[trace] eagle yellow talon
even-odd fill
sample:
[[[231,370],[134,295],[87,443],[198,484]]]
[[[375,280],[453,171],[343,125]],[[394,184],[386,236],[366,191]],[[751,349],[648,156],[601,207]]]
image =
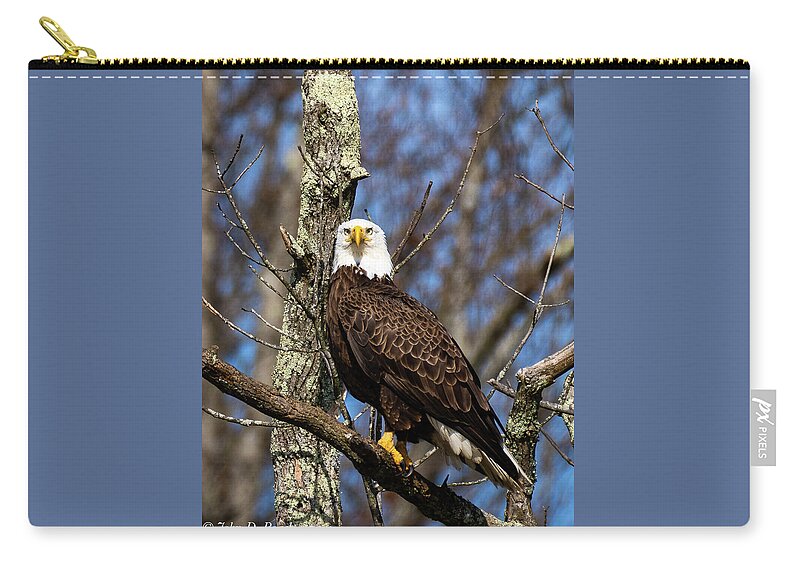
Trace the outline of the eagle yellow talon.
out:
[[[405,470],[404,477],[409,477],[413,473],[414,469],[414,465],[412,460],[408,454],[406,447],[406,442],[398,440],[397,446],[396,447],[403,459]]]
[[[394,444],[394,432],[386,431],[378,441],[378,444],[390,454],[396,465],[402,467],[408,461],[408,456],[405,449],[405,442],[397,442],[401,447],[400,451]]]

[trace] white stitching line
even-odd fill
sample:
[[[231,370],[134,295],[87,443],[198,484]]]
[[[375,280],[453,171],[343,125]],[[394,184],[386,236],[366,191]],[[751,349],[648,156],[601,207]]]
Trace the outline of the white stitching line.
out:
[[[693,75],[662,75],[615,75],[611,76],[605,75],[526,75],[522,76],[516,75],[435,75],[360,75],[355,77],[360,80],[379,79],[396,79],[401,80],[412,79],[445,79],[449,80],[464,79],[490,80],[527,79],[551,80],[592,79],[608,80],[634,79],[749,79],[749,75],[705,75],[701,76]],[[295,80],[302,79],[302,75],[169,75],[145,76],[133,75],[83,75],[79,76],[71,75],[29,75],[28,79],[154,79],[204,79],[208,80],[215,79],[225,80],[229,79],[286,80]]]

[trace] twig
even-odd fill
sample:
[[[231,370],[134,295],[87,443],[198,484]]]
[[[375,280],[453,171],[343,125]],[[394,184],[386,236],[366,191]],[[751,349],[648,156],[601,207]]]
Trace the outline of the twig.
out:
[[[202,407],[202,411],[215,418],[246,427],[257,427],[276,428],[280,427],[280,424],[266,421],[243,418],[237,418],[225,415],[212,409],[206,407]]]
[[[235,150],[226,168],[222,171],[221,176],[224,177],[227,173],[233,164],[240,151],[243,140],[243,134],[240,134]],[[213,149],[212,152],[213,155]]]
[[[251,262],[263,267],[262,263],[254,258],[250,255],[242,248],[231,234],[231,231],[236,227],[231,227],[224,233],[229,240],[235,247],[239,251],[241,255]]]
[[[497,391],[502,393],[512,399],[516,397],[516,391],[509,386],[502,384],[493,378],[487,381],[488,384],[493,387],[493,391]]]
[[[544,308],[553,308],[563,306],[565,306],[571,303],[571,300],[568,299],[559,303],[549,304],[542,304],[541,306]]]
[[[544,400],[539,403],[539,407],[561,414],[574,415],[574,409],[566,405],[553,402],[545,401]]]
[[[574,166],[559,149],[554,142],[549,132],[539,109],[538,102],[536,98],[534,108],[528,110],[534,113],[539,121],[550,144],[553,149],[572,171],[574,171]]]
[[[463,189],[473,160],[477,150],[480,137],[489,131],[500,122],[504,115],[503,113],[492,125],[485,129],[476,131],[476,135],[475,140],[459,185],[454,196],[442,215],[431,230],[423,236],[422,240],[417,245],[401,262],[396,265],[392,272],[392,276],[396,274],[409,260],[415,256],[418,252],[431,238],[452,211]]]
[[[416,229],[428,200],[433,183],[430,179],[425,191],[419,207],[414,212],[408,227],[404,236],[391,256],[392,261],[396,262],[402,252],[403,249]]]
[[[527,342],[540,318],[543,311],[542,303],[546,289],[553,261],[558,244],[562,227],[565,208],[564,200],[565,196],[562,195],[562,206],[554,242],[548,263],[539,297],[536,303],[533,316],[526,332],[509,360],[497,375],[496,382],[501,383],[509,370]]]
[[[415,462],[413,464],[414,468],[418,467],[428,460],[438,449],[438,447],[434,446],[421,458]]]
[[[448,483],[448,487],[463,487],[477,485],[488,481],[488,477],[484,477],[477,480]]]
[[[243,307],[240,309],[245,312],[249,312],[258,318],[264,325],[283,336],[289,339],[302,345],[303,341],[297,337],[288,333],[282,329],[270,323],[253,308],[247,309]]]
[[[382,422],[379,414],[376,408],[370,406],[370,419],[368,429],[368,436],[374,440],[374,441],[378,441],[381,435],[381,424]]]
[[[230,193],[243,176],[252,168],[259,159],[265,147],[266,146],[262,144],[255,156],[248,164],[239,174],[231,185],[227,187],[229,193]],[[225,174],[221,174],[219,178],[221,179]]]
[[[549,197],[555,201],[560,203],[561,201],[556,197],[540,185],[535,183],[530,180],[525,176],[521,174],[514,174],[515,178],[523,181],[530,186],[541,192]],[[570,204],[565,204],[565,208],[566,207],[574,211],[574,206]]]
[[[355,422],[364,414],[368,411],[369,411],[373,408],[369,405],[366,405],[353,419],[352,421]]]
[[[548,441],[561,457],[570,465],[574,468],[574,462],[561,450],[557,444],[549,434],[542,428],[539,433],[543,434]]]
[[[285,296],[280,293],[276,288],[263,278],[260,274],[252,265],[248,265],[248,267],[254,275],[258,278],[260,282],[273,292],[280,298],[285,302],[287,300]]]
[[[272,266],[264,254],[261,247],[253,235],[245,219],[240,210],[232,192],[234,186],[259,158],[264,148],[262,144],[256,156],[248,165],[237,177],[234,183],[230,186],[227,185],[219,169],[219,163],[215,160],[218,175],[218,179],[231,206],[238,222],[238,228],[243,231],[265,266],[268,267]]]
[[[228,186],[224,179],[217,159],[214,154],[214,160],[217,172],[217,177],[220,184],[236,217],[238,224],[233,224],[223,212],[223,216],[235,227],[241,230],[246,236],[258,255],[260,262],[245,253],[232,237],[228,236],[240,252],[253,262],[266,268],[277,278],[292,297],[295,303],[299,306],[314,325],[319,339],[321,335],[318,319],[296,292],[293,286],[281,275],[281,271],[267,258],[258,242],[255,238],[239,208],[233,194],[232,189],[245,173],[249,171],[262,154],[265,145],[262,145],[257,154],[237,177],[232,185]]]
[[[532,299],[513,287],[509,285],[498,276],[495,274],[492,276],[503,286],[529,302],[533,305],[536,306],[536,301],[532,300]]]
[[[377,483],[362,475],[362,481],[364,486],[365,492],[373,523],[373,526],[384,526],[384,522],[381,509],[381,502],[380,495]]]
[[[219,312],[205,297],[202,297],[202,304],[210,312],[222,320],[229,328],[258,343],[278,351],[289,351],[305,353],[314,353],[319,351],[313,349],[305,349],[293,347],[284,347],[272,344],[260,338],[241,328]]]

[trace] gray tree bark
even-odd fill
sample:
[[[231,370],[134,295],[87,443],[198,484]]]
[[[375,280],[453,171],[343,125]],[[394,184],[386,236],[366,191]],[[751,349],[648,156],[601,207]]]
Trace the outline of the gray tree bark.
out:
[[[535,454],[540,432],[542,427],[538,419],[539,405],[542,399],[542,391],[553,384],[558,377],[574,367],[574,341],[571,341],[567,346],[533,365],[519,370],[516,375],[519,383],[506,428],[506,443],[531,481],[535,486],[537,476]],[[505,517],[506,521],[519,523],[529,526],[535,526],[536,522],[531,507],[531,501],[533,486],[518,492],[508,491]]]
[[[350,71],[332,70],[306,71],[302,81],[304,162],[300,198],[297,239],[284,235],[295,262],[291,280],[294,293],[288,296],[284,307],[282,347],[288,348],[296,344],[291,338],[316,339],[318,346],[326,346],[327,333],[324,329],[323,309],[328,290],[335,232],[339,224],[351,216],[357,181],[369,175],[360,163],[361,148],[359,119],[354,80]],[[287,424],[274,431],[271,451],[275,474],[275,508],[278,525],[328,526],[341,524],[339,452],[307,431]],[[275,387],[280,393],[331,411],[335,410],[340,387],[334,386],[321,352],[307,353],[282,350],[278,356],[273,377]]]

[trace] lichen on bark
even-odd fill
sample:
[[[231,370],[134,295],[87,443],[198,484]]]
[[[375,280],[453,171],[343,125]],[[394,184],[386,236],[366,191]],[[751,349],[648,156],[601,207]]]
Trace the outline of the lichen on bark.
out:
[[[287,334],[282,340],[283,348],[293,345],[292,337],[314,339],[323,346],[327,337],[322,316],[330,278],[330,269],[335,231],[339,224],[351,216],[357,182],[369,175],[360,163],[360,128],[354,80],[351,72],[340,70],[314,70],[305,72],[301,85],[303,101],[303,122],[302,127],[304,164],[300,193],[300,208],[296,244],[310,263],[296,263],[290,280],[295,294],[288,296],[284,308],[283,327]],[[341,525],[341,511],[338,451],[302,429],[288,425],[274,430],[271,451],[275,474],[275,506],[278,525]],[[273,377],[276,389],[281,393],[329,410],[335,409],[339,387],[334,386],[320,353],[305,353],[282,350],[278,357]]]

